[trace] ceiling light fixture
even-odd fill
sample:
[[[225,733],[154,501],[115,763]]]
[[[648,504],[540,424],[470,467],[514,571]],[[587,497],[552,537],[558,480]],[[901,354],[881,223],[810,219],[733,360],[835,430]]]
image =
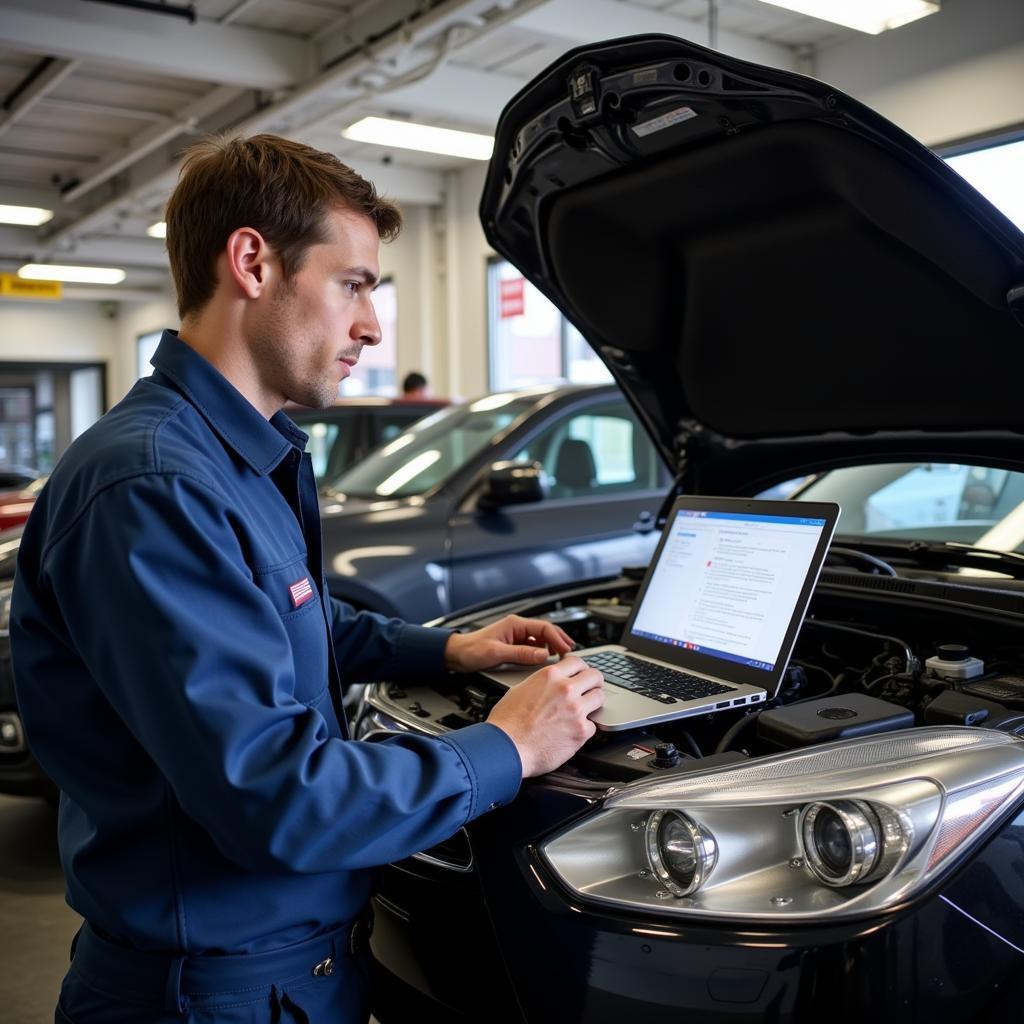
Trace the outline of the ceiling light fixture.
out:
[[[48,209],[14,205],[0,205],[0,223],[29,226],[38,226],[46,223],[53,218],[53,211]]]
[[[165,239],[167,226],[165,221],[159,221],[150,225],[146,230],[146,234],[150,237],[160,239]]]
[[[104,284],[118,284],[125,280],[126,274],[124,270],[117,268],[64,265],[26,264],[19,269],[18,276],[24,279],[33,280],[61,281],[71,283]]]
[[[878,34],[884,31],[900,27],[918,19],[939,12],[941,0],[762,0],[762,2],[871,34]]]
[[[391,119],[369,116],[341,131],[342,136],[349,140],[443,155],[479,160],[488,160],[491,155],[494,140],[492,136]]]

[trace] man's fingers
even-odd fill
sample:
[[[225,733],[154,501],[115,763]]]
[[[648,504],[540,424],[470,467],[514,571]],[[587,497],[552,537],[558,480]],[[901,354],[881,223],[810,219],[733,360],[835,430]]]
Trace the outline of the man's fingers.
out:
[[[575,644],[564,630],[553,623],[543,620],[524,619],[513,615],[511,623],[515,642],[526,642],[547,646],[555,653],[563,653],[573,649]]]
[[[603,675],[596,669],[586,666],[582,660],[573,656],[565,658],[551,669],[559,679],[565,680],[569,685],[571,693],[583,694],[595,688],[601,688],[603,681]]]
[[[587,715],[591,714],[601,708],[605,701],[605,696],[603,686],[596,686],[581,695],[581,702]]]

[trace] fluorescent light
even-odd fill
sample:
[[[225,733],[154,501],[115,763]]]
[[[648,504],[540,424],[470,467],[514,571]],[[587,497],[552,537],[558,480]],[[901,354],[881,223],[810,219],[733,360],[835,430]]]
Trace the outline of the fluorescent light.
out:
[[[46,223],[53,218],[53,211],[48,209],[32,207],[0,204],[0,223],[33,226],[38,226]]]
[[[375,117],[366,117],[341,132],[343,137],[355,141],[478,160],[489,160],[494,140],[492,136],[442,128],[398,120]]]
[[[151,225],[146,229],[146,233],[149,237],[161,239],[165,239],[167,226],[165,221],[158,221]]]
[[[118,268],[62,265],[26,264],[19,269],[18,276],[24,279],[96,284],[119,284],[126,278],[126,272]]]
[[[940,7],[940,0],[761,0],[770,4],[870,34],[878,34],[884,31],[897,28],[938,11]]]

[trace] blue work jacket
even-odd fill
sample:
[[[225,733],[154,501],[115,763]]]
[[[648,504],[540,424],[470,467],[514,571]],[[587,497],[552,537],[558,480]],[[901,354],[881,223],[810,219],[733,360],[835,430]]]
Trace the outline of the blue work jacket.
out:
[[[11,645],[17,696],[29,742],[42,767],[62,789],[58,836],[70,905],[112,940],[142,949],[204,954],[266,951],[322,933],[356,916],[369,898],[372,868],[432,846],[481,813],[515,797],[522,774],[517,750],[503,731],[488,724],[472,725],[441,739],[405,736],[373,744],[349,740],[338,685],[378,679],[420,679],[444,673],[443,650],[449,633],[353,610],[328,595],[324,581],[316,488],[303,433],[280,412],[268,421],[211,365],[172,332],[165,332],[153,361],[157,370],[76,441],[59,462],[31,515],[21,543],[11,616]]]

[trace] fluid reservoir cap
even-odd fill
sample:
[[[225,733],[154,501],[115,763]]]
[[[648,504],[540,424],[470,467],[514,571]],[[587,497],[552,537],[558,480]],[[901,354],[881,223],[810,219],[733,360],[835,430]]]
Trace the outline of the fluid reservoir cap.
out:
[[[970,655],[969,649],[966,645],[958,644],[944,644],[938,646],[936,654],[939,658],[945,661],[964,661],[968,659]]]

